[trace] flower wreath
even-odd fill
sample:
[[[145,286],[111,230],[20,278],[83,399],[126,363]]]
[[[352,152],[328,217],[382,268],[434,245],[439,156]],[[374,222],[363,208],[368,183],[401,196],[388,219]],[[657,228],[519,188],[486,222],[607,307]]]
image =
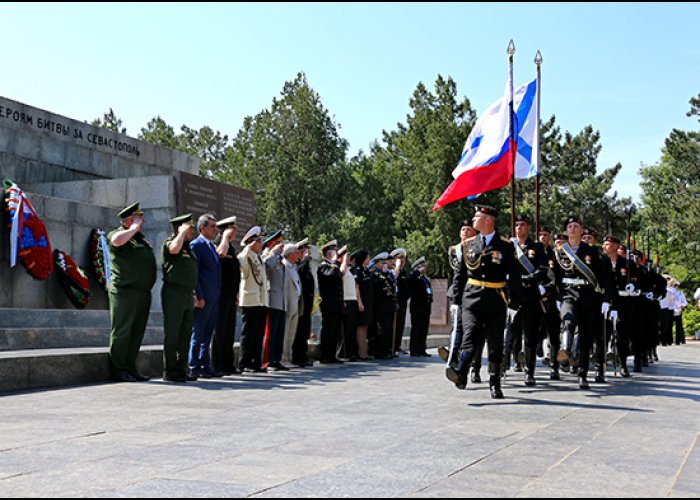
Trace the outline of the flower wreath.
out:
[[[45,281],[53,270],[53,262],[50,243],[45,225],[40,219],[23,191],[12,180],[5,180],[3,184],[8,211],[11,219],[10,248],[10,264],[12,268],[16,267],[18,258],[29,274],[35,279]]]
[[[69,255],[60,250],[56,249],[53,254],[59,281],[67,296],[71,303],[78,309],[83,309],[88,305],[91,295],[88,279],[84,272],[73,260]]]
[[[97,229],[93,229],[90,236],[90,257],[98,282],[104,289],[108,289],[111,282],[108,247],[105,230]]]

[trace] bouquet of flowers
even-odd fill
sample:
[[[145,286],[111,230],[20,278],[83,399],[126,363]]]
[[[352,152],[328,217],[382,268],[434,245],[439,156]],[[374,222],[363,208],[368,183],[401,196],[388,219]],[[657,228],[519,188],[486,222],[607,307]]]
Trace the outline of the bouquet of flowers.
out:
[[[84,272],[73,260],[69,255],[58,249],[54,251],[53,255],[59,277],[59,281],[67,296],[71,303],[78,309],[84,309],[88,304],[91,296],[88,279]]]
[[[10,264],[12,268],[16,267],[18,258],[31,276],[38,280],[48,280],[48,276],[53,270],[53,264],[50,241],[45,226],[36,213],[23,191],[12,180],[5,180],[3,184],[6,196],[7,210],[10,214],[11,222],[10,247]]]
[[[108,245],[105,231],[98,229],[93,229],[90,238],[90,258],[96,274],[98,282],[104,289],[108,289],[111,283],[109,258],[108,249]]]

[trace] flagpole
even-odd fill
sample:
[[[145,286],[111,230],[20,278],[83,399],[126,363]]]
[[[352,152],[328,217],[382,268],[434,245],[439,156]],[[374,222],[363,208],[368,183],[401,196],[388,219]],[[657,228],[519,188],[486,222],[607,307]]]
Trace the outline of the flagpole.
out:
[[[536,119],[535,152],[537,164],[536,185],[536,234],[539,238],[540,224],[540,174],[541,170],[540,139],[540,114],[541,92],[541,66],[543,59],[540,51],[538,50],[534,60],[537,70],[537,78],[536,87],[537,91],[536,112]]]
[[[508,46],[507,53],[509,56],[509,69],[510,91],[510,100],[509,104],[510,108],[511,149],[512,159],[511,194],[511,237],[515,237],[515,220],[516,194],[515,171],[515,165],[517,150],[517,140],[514,123],[513,94],[514,94],[513,83],[513,62],[516,49],[513,40],[511,39]]]

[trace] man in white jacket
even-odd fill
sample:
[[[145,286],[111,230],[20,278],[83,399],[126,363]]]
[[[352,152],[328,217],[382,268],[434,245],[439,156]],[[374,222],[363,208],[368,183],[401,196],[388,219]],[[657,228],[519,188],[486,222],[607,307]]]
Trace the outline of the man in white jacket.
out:
[[[266,371],[262,366],[262,354],[268,304],[267,281],[266,270],[260,256],[262,250],[261,227],[254,226],[243,239],[241,245],[245,247],[238,257],[241,267],[241,281],[239,291],[239,306],[241,307],[243,323],[240,346],[240,370],[257,373]]]

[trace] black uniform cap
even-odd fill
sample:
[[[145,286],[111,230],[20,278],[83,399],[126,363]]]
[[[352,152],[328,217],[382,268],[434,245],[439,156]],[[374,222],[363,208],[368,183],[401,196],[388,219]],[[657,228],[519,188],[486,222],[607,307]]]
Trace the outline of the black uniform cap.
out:
[[[584,235],[588,235],[592,236],[597,239],[598,237],[598,233],[593,229],[589,228],[585,228],[584,231]]]
[[[483,205],[477,205],[476,208],[476,213],[480,213],[494,217],[497,217],[498,213],[496,208],[491,206]]]
[[[553,230],[551,227],[547,226],[544,226],[540,228],[539,233],[547,233],[552,234]]]
[[[621,241],[617,238],[613,236],[610,235],[605,237],[604,242],[614,243],[615,244],[620,245],[621,243]]]
[[[530,217],[526,214],[522,214],[522,213],[516,215],[515,222],[526,222],[527,224],[531,224],[531,222]]]
[[[564,225],[565,229],[569,224],[573,223],[577,223],[583,226],[583,222],[581,218],[577,216],[572,216],[568,217]]]

